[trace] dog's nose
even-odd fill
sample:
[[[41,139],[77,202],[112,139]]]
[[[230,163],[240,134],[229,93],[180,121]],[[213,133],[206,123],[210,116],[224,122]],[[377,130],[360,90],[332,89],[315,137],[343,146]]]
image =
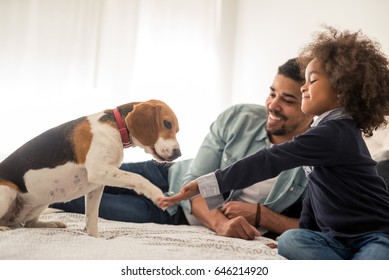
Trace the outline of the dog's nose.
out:
[[[176,148],[173,150],[172,157],[174,159],[175,159],[181,156],[181,152],[180,149]]]

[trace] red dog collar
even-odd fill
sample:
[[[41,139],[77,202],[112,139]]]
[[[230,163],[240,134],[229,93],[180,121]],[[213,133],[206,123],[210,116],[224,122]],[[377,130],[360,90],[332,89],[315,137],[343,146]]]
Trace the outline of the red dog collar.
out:
[[[131,140],[130,140],[128,131],[124,124],[121,116],[118,109],[114,107],[113,111],[116,122],[118,126],[124,148],[127,148],[132,146]]]

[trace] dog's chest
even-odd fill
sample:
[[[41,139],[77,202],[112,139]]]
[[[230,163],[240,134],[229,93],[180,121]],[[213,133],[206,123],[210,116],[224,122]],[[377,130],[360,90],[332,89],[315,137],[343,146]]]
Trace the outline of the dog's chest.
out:
[[[88,182],[86,169],[81,165],[69,162],[63,165],[58,166],[54,168],[45,168],[37,170],[31,170],[25,173],[24,178],[28,192],[28,196],[36,202],[47,204],[63,201],[68,201],[86,194],[98,186]]]

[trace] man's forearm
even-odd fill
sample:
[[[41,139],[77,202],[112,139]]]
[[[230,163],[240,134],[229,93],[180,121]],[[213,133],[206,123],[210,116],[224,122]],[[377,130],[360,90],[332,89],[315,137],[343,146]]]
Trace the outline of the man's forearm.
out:
[[[219,235],[224,235],[226,229],[222,225],[229,221],[229,218],[222,213],[219,209],[209,211],[205,201],[200,195],[192,200],[192,214],[205,226],[210,229],[214,231]],[[291,218],[273,211],[265,206],[261,205],[261,209],[260,226],[267,229],[267,230],[275,233],[280,234],[289,229],[295,228],[299,227],[298,219],[294,218]]]
[[[194,198],[191,203],[192,209],[192,213],[203,225],[217,233],[218,229],[218,226],[222,223],[226,221],[228,221],[228,219],[219,209],[209,210],[204,199],[200,196],[199,196],[195,198]]]
[[[267,230],[275,233],[280,234],[289,229],[296,228],[300,227],[299,226],[299,220],[295,218],[291,218],[273,211],[268,208],[265,206],[261,205],[260,227],[261,226],[267,229]]]

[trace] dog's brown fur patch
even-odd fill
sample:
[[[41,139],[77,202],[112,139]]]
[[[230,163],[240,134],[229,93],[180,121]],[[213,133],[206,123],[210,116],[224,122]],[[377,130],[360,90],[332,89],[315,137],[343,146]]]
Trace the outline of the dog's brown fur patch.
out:
[[[3,180],[0,179],[0,187],[1,185],[5,186],[10,187],[10,188],[15,190],[19,192],[20,191],[18,186],[15,184],[9,181]]]
[[[81,164],[85,163],[88,152],[92,141],[93,135],[91,131],[91,127],[90,123],[88,119],[83,120],[83,121],[76,125],[74,129],[72,134],[72,138],[74,145],[74,149],[77,161],[77,163]]]

